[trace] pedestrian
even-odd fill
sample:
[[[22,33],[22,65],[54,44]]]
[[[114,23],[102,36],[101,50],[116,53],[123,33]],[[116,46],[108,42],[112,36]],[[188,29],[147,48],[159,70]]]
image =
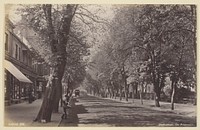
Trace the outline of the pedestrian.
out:
[[[33,99],[32,94],[32,90],[33,89],[29,88],[28,93],[28,102],[31,103],[32,103]]]
[[[68,109],[72,108],[71,107],[69,104],[70,97],[69,94],[66,94],[63,99],[63,108],[64,114],[62,115],[62,119],[66,119],[68,114]]]

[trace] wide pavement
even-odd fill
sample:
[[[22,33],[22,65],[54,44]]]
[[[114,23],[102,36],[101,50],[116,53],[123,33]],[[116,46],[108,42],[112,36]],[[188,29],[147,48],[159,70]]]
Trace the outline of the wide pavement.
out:
[[[74,99],[73,98],[74,102],[72,105],[72,109],[74,110],[70,110],[70,114],[68,118],[69,119],[66,119],[62,120],[59,126],[61,127],[68,126],[118,126],[142,126],[140,127],[147,126],[173,126],[177,127],[182,126],[189,127],[196,126],[196,117],[189,117],[177,114],[172,111],[160,111],[151,109],[146,107],[136,106],[133,104],[129,104],[115,101],[108,99],[97,98],[97,97],[85,95]]]

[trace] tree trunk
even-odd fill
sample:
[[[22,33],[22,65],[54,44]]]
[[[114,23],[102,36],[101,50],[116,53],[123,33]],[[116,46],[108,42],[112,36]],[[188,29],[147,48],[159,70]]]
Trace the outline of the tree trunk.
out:
[[[53,112],[58,113],[59,105],[59,103],[62,98],[62,79],[64,72],[65,62],[64,62],[58,66],[58,69],[59,75],[57,79],[57,83],[55,84],[57,87],[56,92],[55,99],[53,103],[54,104],[53,107]]]
[[[113,93],[112,95],[113,92],[111,88],[109,88],[109,97],[112,98],[112,97]]]
[[[111,92],[111,98],[114,98],[114,91],[112,87]]]
[[[57,86],[55,98],[53,104],[54,105],[53,108],[53,112],[56,112],[57,114],[59,106],[59,102],[62,96],[62,78],[64,74],[65,70],[66,63],[66,59],[64,53],[65,55],[65,50],[62,49],[66,47],[63,44],[59,43],[57,47],[57,49],[59,52],[63,52],[61,54],[57,54],[56,57],[57,58],[56,61],[57,62],[56,66],[57,76],[56,75],[57,81],[55,85],[56,85],[56,88]],[[61,38],[60,40],[63,41],[61,40],[65,41]]]
[[[122,86],[120,84],[120,102],[122,99]]]
[[[143,104],[143,82],[140,87],[141,87],[140,94],[140,99],[142,106]]]
[[[140,92],[140,99],[142,106],[143,104],[143,94],[144,93]]]
[[[160,107],[159,98],[159,94],[155,92],[155,105],[156,107]]]
[[[125,100],[128,101],[128,93],[126,89],[125,92]]]
[[[154,86],[155,98],[155,105],[156,107],[160,107],[160,102],[159,104],[160,98],[160,93],[159,86]],[[157,84],[153,84],[156,85],[157,85]],[[160,84],[158,84],[158,85],[159,85]]]
[[[175,100],[176,86],[177,82],[172,81],[172,86],[171,84],[172,89],[171,100],[171,110],[174,110],[174,101],[175,103],[174,99]]]
[[[173,86],[171,98],[171,110],[174,110],[174,101],[175,89],[174,88],[176,87]]]
[[[114,92],[114,99],[118,98],[117,97],[117,95],[118,91],[116,89]]]
[[[154,94],[155,98],[155,105],[156,107],[160,107],[160,102],[159,104],[160,98],[160,92],[159,88],[160,90],[159,79],[159,74],[157,74],[158,76],[155,75],[155,72],[153,72],[153,82],[154,88],[154,92],[155,96]]]
[[[128,86],[126,80],[127,79],[124,79],[125,91],[125,100],[128,101]]]
[[[56,84],[56,85],[58,88],[56,90],[56,94],[55,99],[53,105],[54,103],[53,108],[53,112],[58,113],[59,105],[60,99],[61,101],[62,93],[62,89],[61,91],[62,87],[61,81],[59,78]]]
[[[136,81],[135,86],[135,94],[138,95],[138,83]]]
[[[130,85],[132,86],[132,101],[134,104],[134,85]]]
[[[112,90],[109,89],[109,98],[112,98]]]
[[[50,122],[53,109],[57,111],[58,109],[62,86],[61,81],[63,76],[66,60],[65,58],[66,54],[66,45],[68,41],[68,36],[70,29],[72,19],[75,13],[76,7],[78,6],[74,5],[67,4],[63,11],[63,19],[62,25],[58,34],[58,36],[55,32],[54,25],[53,27],[52,10],[52,5],[50,4],[44,4],[42,7],[45,15],[47,26],[49,38],[49,43],[53,55],[53,59],[56,61],[52,61],[53,65],[52,72],[52,77],[50,77],[48,83],[46,87],[45,95],[39,112],[35,120],[36,121],[46,122]]]
[[[46,87],[44,98],[42,104],[42,105],[36,118],[34,121],[49,122],[51,121],[51,116],[53,109],[53,103],[56,93],[56,85],[55,85],[57,81],[56,82],[55,73],[56,73],[54,69],[53,71],[50,78],[49,79],[49,80]]]

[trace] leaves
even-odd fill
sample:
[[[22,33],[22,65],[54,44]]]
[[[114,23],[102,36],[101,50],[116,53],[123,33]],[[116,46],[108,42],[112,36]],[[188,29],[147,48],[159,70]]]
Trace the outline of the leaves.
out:
[[[94,57],[93,63],[93,68],[96,68],[97,72],[102,74],[106,77],[104,80],[110,79],[117,82],[118,80],[120,83],[120,73],[122,68],[125,67],[125,71],[127,76],[129,76],[128,80],[132,79],[133,80],[138,82],[143,81],[150,83],[153,83],[156,89],[160,89],[164,87],[165,77],[170,75],[172,73],[176,73],[176,77],[181,80],[185,82],[192,78],[192,72],[194,75],[195,67],[195,56],[193,55],[194,49],[196,45],[195,36],[195,22],[196,17],[194,12],[195,8],[191,8],[194,6],[186,5],[121,5],[119,6],[117,5],[113,7],[115,13],[113,19],[109,28],[109,32],[103,43],[99,48],[99,50]],[[187,68],[193,68],[190,70]]]

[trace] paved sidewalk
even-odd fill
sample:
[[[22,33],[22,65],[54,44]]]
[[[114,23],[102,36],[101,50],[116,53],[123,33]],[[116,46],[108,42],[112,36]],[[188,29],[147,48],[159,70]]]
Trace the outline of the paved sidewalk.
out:
[[[141,100],[139,99],[130,99],[127,101],[125,101],[124,97],[121,102],[119,99],[119,97],[115,98],[117,99],[111,98],[104,98],[106,99],[113,100],[119,102],[127,103],[130,104],[134,104],[132,105],[137,106],[149,108],[154,110],[163,111],[173,112],[180,115],[191,117],[196,117],[197,115],[197,106],[196,106],[192,104],[181,104],[175,103],[175,110],[171,110],[171,104],[168,102],[160,102],[161,107],[155,107],[155,101],[153,100],[143,100],[143,105],[141,104]]]
[[[40,126],[58,126],[60,122],[62,113],[61,106],[59,109],[59,113],[53,113],[52,116],[52,121],[48,123],[43,123],[33,122],[33,121],[37,115],[37,114],[39,111],[40,107],[42,103],[42,99],[37,99],[39,100],[35,100],[33,103],[29,104],[28,102],[25,102],[17,104],[13,104],[9,106],[5,106],[5,110],[4,115],[5,119],[4,126],[7,127],[16,127],[31,126],[35,127]]]
[[[62,108],[60,106],[59,111],[59,113],[53,113],[52,116],[52,121],[48,123],[43,123],[33,122],[39,111],[42,101],[43,100],[39,99],[30,104],[27,102],[22,103],[18,104],[14,104],[10,106],[5,106],[5,110],[4,114],[5,118],[4,126],[7,127],[16,127],[31,126],[35,127],[39,126],[48,127],[58,127],[61,121],[61,116],[63,112]],[[132,99],[131,99],[127,102],[124,98],[121,102],[118,98],[116,99],[105,98],[107,99],[125,103],[129,106],[131,105],[143,107],[155,110],[162,111],[167,111],[185,116],[192,117],[196,117],[196,108],[198,107],[191,104],[175,104],[175,110],[171,111],[170,103],[166,102],[160,102],[161,107],[158,107],[160,108],[154,106],[154,101],[152,100],[143,100],[143,105],[141,105],[140,99],[134,99],[134,103]],[[72,109],[70,110],[69,117],[67,120],[63,120],[64,124],[69,124],[66,126],[77,126],[78,124],[77,115],[73,113],[75,113],[83,111],[83,107],[82,109],[79,105],[77,111]],[[72,107],[75,107],[76,98],[75,97],[72,101]],[[72,120],[76,122],[75,124],[71,125]]]
[[[147,104],[142,106],[139,106],[140,102],[133,104],[132,105],[131,101],[127,103],[126,102],[115,101],[105,98],[101,98],[93,96],[81,96],[76,99],[74,106],[73,104],[72,107],[69,117],[70,118],[64,119],[61,122],[60,127],[95,127],[99,126],[104,127],[119,127],[123,126],[127,127],[146,126],[150,126],[152,127],[159,126],[188,127],[192,127],[196,126],[196,117],[190,117],[182,115],[177,114],[170,110],[171,111],[166,111],[166,109],[161,107],[161,110],[152,110],[153,106],[147,106]]]

